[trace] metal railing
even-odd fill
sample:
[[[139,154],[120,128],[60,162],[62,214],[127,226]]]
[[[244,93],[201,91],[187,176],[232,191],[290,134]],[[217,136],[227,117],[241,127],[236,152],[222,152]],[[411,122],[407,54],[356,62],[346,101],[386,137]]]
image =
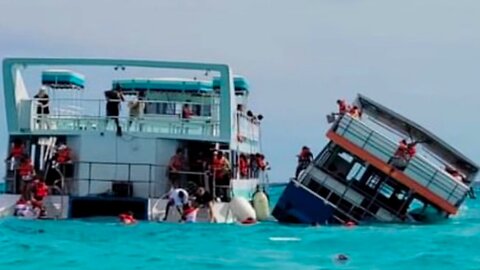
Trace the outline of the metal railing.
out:
[[[89,99],[49,99],[50,114],[37,113],[38,99],[23,100],[21,104],[20,115],[21,126],[25,129],[36,130],[70,131],[107,130],[116,130],[116,126],[113,120],[117,118],[123,130],[150,133],[195,135],[210,136],[219,136],[219,104],[172,101],[138,101],[142,105],[134,111],[126,105],[123,111],[119,101],[119,116],[107,116],[106,109],[107,100]],[[182,108],[185,104],[200,108],[197,114],[192,115],[188,118],[182,118]]]
[[[462,200],[468,191],[468,186],[460,182],[447,173],[442,169],[436,167],[423,157],[417,155],[408,161],[407,165],[403,172],[418,183],[423,186],[428,188],[441,197],[450,202],[451,198],[456,200],[451,204],[455,204]],[[335,132],[344,137],[361,148],[371,153],[387,163],[393,156],[396,149],[395,143],[391,141],[383,135],[362,124],[360,121],[346,115],[340,119]]]

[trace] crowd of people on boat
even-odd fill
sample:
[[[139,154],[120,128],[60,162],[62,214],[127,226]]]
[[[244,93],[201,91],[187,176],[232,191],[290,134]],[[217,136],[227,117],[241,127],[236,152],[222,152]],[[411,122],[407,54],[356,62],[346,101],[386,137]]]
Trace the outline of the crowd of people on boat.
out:
[[[201,182],[207,180],[206,186],[212,191],[215,191],[215,196],[227,202],[230,198],[230,182],[233,177],[243,179],[254,178],[258,178],[262,172],[268,169],[268,163],[263,154],[258,153],[249,155],[242,153],[238,155],[238,162],[232,166],[227,154],[220,150],[213,151],[211,155],[206,155],[202,152],[194,153],[195,157],[188,162],[183,148],[179,148],[176,152],[170,159],[166,172],[171,185],[174,186],[185,186],[186,179],[201,185]],[[206,174],[209,177],[205,178]]]
[[[13,189],[18,191],[16,192],[20,194],[20,197],[16,203],[14,214],[18,216],[35,217],[44,217],[46,214],[45,208],[43,203],[45,198],[49,193],[49,187],[46,182],[40,171],[36,169],[26,149],[25,144],[21,139],[15,139],[12,144],[9,154],[5,160],[7,162],[8,170],[13,173]],[[59,143],[55,148],[55,152],[52,158],[49,162],[52,167],[62,166],[70,162],[71,162],[71,150],[63,143]]]

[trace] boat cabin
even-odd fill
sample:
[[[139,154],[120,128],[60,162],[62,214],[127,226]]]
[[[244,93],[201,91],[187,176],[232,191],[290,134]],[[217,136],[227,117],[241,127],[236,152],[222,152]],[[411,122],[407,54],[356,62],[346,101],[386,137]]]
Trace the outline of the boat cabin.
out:
[[[354,116],[349,113],[339,114],[326,135],[330,141],[298,179],[291,181],[272,214],[281,221],[307,223],[345,223],[350,222],[359,223],[369,221],[394,222],[431,222],[445,219],[457,213],[460,206],[471,193],[471,184],[478,171],[479,166],[423,127],[365,96],[359,95],[354,104],[362,111],[361,116]]]

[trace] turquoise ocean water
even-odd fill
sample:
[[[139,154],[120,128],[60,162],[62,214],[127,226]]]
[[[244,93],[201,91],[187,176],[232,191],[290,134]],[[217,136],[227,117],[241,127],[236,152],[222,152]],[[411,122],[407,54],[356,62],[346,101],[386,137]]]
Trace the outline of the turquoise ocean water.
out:
[[[114,219],[76,220],[60,221],[37,221],[8,218],[0,220],[0,269],[86,269],[265,269],[436,269],[480,269],[480,201],[469,200],[461,215],[442,224],[417,226],[409,225],[380,225],[351,228],[339,227],[320,227],[288,226],[270,222],[247,226],[230,224],[167,224],[144,222],[134,226],[121,225]],[[350,258],[347,263],[337,263],[333,258],[340,253],[346,254]],[[275,187],[271,197],[278,197],[282,188]]]

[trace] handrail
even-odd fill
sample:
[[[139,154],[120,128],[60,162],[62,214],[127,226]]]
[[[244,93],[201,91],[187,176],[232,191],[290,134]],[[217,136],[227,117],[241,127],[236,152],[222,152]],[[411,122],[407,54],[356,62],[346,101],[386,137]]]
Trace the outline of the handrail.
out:
[[[457,186],[457,185],[464,186],[464,188],[468,188],[469,187],[460,182],[456,179],[449,175],[441,169],[436,166],[430,162],[430,161],[419,155],[416,155],[415,158],[416,158],[432,167],[434,171],[433,174],[435,174],[439,172],[444,174],[446,176]],[[374,133],[371,133],[365,141],[364,141],[362,146],[360,146],[363,150],[367,146],[372,134],[376,133],[384,139],[391,142],[391,140],[382,134],[376,131],[365,125],[359,120],[356,120],[367,130]],[[343,137],[350,128],[351,124],[355,119],[352,117],[346,116],[350,118],[347,124],[344,123],[345,127],[343,127],[344,130],[342,135]],[[350,134],[360,139],[364,138],[359,136],[354,132],[350,132]],[[370,145],[373,147],[378,149],[386,154],[388,154],[381,150],[383,149],[379,149],[374,145]],[[408,166],[412,166],[417,167],[416,165],[409,162]],[[418,168],[422,171],[425,171],[420,168]]]

